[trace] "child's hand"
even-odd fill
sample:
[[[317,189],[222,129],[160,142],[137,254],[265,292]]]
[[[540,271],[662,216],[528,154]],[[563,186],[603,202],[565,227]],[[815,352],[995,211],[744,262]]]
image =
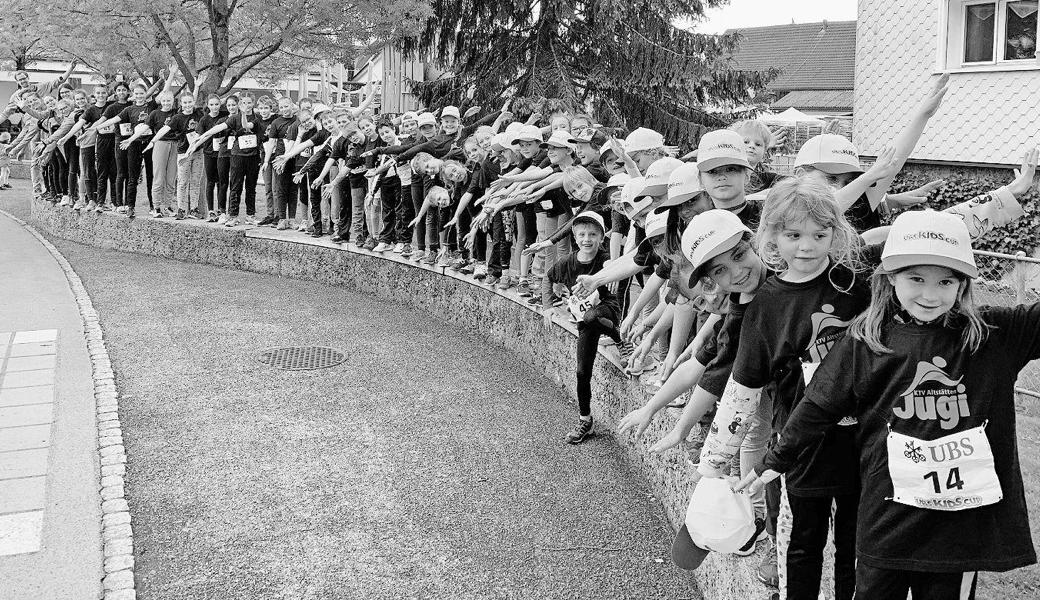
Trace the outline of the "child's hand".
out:
[[[894,146],[886,146],[877,157],[875,162],[866,173],[866,175],[872,183],[891,177],[895,176],[899,168],[899,160],[895,158],[896,150]]]
[[[906,192],[895,194],[887,194],[887,200],[890,206],[899,207],[905,207],[914,206],[926,202],[930,193],[942,186],[946,182],[943,180],[935,180],[913,190]]]
[[[630,412],[621,419],[618,426],[618,431],[621,435],[631,430],[636,440],[640,439],[652,421],[654,414],[645,406],[641,408]]]
[[[766,469],[760,476],[753,472],[750,473],[732,487],[734,492],[740,492],[748,489],[750,494],[755,494],[764,487],[764,485],[776,479],[780,474],[772,470]]]
[[[480,112],[481,108],[480,106],[473,106],[468,109],[462,115],[463,119],[467,119]]]
[[[948,89],[949,78],[949,74],[945,73],[936,81],[931,91],[919,107],[918,110],[926,118],[931,118],[938,109]]]
[[[682,437],[678,428],[673,428],[668,434],[652,445],[649,449],[650,452],[660,454],[671,448],[676,447],[685,442],[685,438]],[[699,479],[699,475],[696,475],[697,479]]]
[[[1016,179],[1008,186],[1008,190],[1018,198],[1028,193],[1032,187],[1040,152],[1036,146],[1024,153],[1021,170],[1015,168]]]
[[[546,332],[551,331],[553,324],[553,317],[554,309],[550,307],[549,309],[544,309],[543,314],[543,328]]]
[[[553,244],[547,240],[543,240],[532,244],[522,251],[522,255],[527,256],[532,255],[551,246]]]
[[[592,275],[580,275],[576,278],[576,282],[572,288],[572,292],[583,296],[597,289],[600,285],[596,278]]]
[[[771,131],[772,139],[769,149],[779,148],[786,144],[788,136],[788,132],[786,128],[781,127]]]

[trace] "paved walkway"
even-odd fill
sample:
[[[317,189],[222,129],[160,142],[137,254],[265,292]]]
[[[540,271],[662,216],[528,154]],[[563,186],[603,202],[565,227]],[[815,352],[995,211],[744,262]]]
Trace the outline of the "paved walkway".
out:
[[[0,599],[92,599],[100,596],[102,571],[101,516],[98,488],[97,439],[90,363],[78,309],[64,274],[46,248],[16,222],[0,214],[0,430]]]

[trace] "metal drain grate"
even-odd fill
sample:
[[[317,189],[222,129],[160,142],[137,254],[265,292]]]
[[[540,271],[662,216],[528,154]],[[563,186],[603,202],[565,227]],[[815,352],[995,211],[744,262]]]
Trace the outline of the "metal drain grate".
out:
[[[346,356],[341,352],[331,347],[285,347],[266,350],[259,357],[260,362],[278,368],[288,370],[306,370],[326,368],[338,365],[344,362]]]

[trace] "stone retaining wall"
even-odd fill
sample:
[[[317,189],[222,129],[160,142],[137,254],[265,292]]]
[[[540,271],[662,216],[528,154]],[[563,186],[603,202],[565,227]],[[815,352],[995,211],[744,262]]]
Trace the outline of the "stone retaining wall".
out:
[[[316,240],[295,232],[280,232],[268,228],[230,229],[193,221],[158,220],[142,217],[132,220],[112,214],[79,213],[44,202],[32,202],[31,221],[50,235],[92,246],[280,276],[316,281],[406,304],[473,331],[517,353],[574,396],[575,330],[568,324],[554,326],[549,333],[544,330],[542,316],[512,292],[500,293],[469,278],[438,268],[428,268],[389,254],[385,256],[345,249],[322,238]],[[673,526],[680,525],[692,487],[689,475],[693,469],[684,450],[673,450],[658,456],[646,450],[671,429],[679,412],[666,410],[659,415],[641,442],[632,442],[627,435],[616,439],[632,465],[644,475]],[[593,378],[593,412],[601,435],[613,431],[620,417],[644,404],[649,396],[639,382],[623,375],[613,348],[600,350]],[[723,600],[768,597],[768,591],[753,576],[761,555],[746,558],[712,555],[692,577],[706,599]]]

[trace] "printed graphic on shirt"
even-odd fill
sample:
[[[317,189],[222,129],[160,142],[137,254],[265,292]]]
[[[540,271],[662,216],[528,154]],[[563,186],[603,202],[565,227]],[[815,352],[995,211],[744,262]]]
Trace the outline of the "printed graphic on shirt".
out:
[[[945,430],[955,429],[962,418],[971,416],[965,386],[960,378],[953,380],[944,369],[947,364],[947,360],[937,356],[930,361],[918,361],[914,378],[908,389],[901,394],[902,402],[893,408],[893,413],[897,418],[930,421],[938,420],[941,428]]]
[[[804,383],[807,387],[820,364],[837,341],[844,335],[845,331],[851,323],[851,320],[843,320],[833,314],[835,309],[832,304],[823,304],[818,312],[814,312],[810,317],[812,329],[811,341],[800,359]],[[845,416],[839,422],[839,426],[848,426],[858,424],[857,418],[850,416]]]

